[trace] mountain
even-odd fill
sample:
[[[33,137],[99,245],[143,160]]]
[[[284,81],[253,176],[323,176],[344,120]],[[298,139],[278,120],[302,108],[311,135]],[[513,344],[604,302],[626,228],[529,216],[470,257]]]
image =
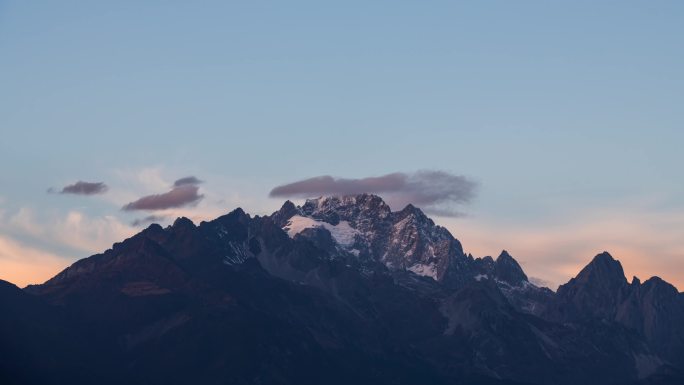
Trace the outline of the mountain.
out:
[[[601,254],[556,293],[530,283],[520,264],[505,250],[496,259],[465,254],[461,242],[412,205],[393,212],[379,196],[362,194],[353,196],[316,198],[297,206],[288,201],[271,216],[251,216],[240,209],[198,225],[184,217],[165,228],[155,224],[102,253],[80,260],[43,284],[19,289],[7,283],[0,285],[0,303],[5,315],[0,324],[0,342],[4,359],[0,367],[2,384],[87,383],[168,384],[476,384],[675,383],[682,378],[684,295],[658,278],[627,283],[621,265],[606,253]]]
[[[447,285],[456,286],[473,279],[476,275],[486,279],[490,278],[510,286],[531,285],[517,262],[504,250],[494,263],[490,257],[480,260],[464,254],[462,244],[444,227],[438,226],[419,209],[410,204],[398,212],[392,212],[380,197],[368,193],[353,196],[310,198],[301,208],[288,201],[271,218],[292,238],[302,236],[330,251],[334,257],[343,258],[353,255],[353,259],[370,268],[378,263],[382,264],[390,271],[408,271]],[[331,239],[332,243],[320,243],[327,236]]]
[[[0,280],[0,304],[2,311],[0,320],[0,383],[9,385],[18,384],[83,384],[97,382],[108,384],[115,383],[118,378],[114,373],[107,380],[101,375],[102,368],[92,355],[84,335],[79,332],[61,310],[52,306],[41,298],[29,294],[10,283]]]
[[[577,318],[582,317],[587,318],[614,319],[616,315],[618,304],[627,294],[629,286],[620,262],[613,259],[609,253],[603,252],[595,257],[577,276],[558,288],[557,293],[560,302],[559,311],[567,318]]]
[[[600,320],[606,322],[614,322],[636,331],[650,344],[663,360],[681,366],[684,362],[684,296],[673,286],[656,276],[642,283],[635,276],[630,284],[624,274],[621,264],[608,253],[604,252],[595,257],[577,276],[558,288],[550,316],[559,320]]]
[[[320,231],[331,235],[335,244],[336,254],[351,254],[365,265],[372,265],[379,262],[391,270],[409,270],[418,275],[432,278],[437,281],[444,281],[451,274],[456,276],[467,268],[468,259],[464,256],[461,244],[445,228],[438,226],[419,209],[411,205],[398,212],[392,212],[379,196],[363,194],[358,196],[328,197],[308,200],[301,208],[295,208],[289,201],[273,216],[290,237],[301,236],[312,238]]]

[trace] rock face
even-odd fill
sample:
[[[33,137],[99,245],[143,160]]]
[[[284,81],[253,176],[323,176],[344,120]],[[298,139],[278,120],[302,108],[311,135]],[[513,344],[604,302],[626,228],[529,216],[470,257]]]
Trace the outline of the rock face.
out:
[[[584,318],[589,319],[593,318],[602,319],[615,319],[618,304],[627,294],[628,285],[620,262],[613,259],[609,253],[604,252],[595,257],[577,276],[558,288],[557,295],[561,305],[559,309],[563,318],[574,319]]]
[[[667,361],[681,366],[684,361],[684,296],[673,286],[657,277],[650,278],[642,284],[635,276],[632,283],[628,283],[620,263],[607,252],[603,252],[595,257],[577,276],[564,285],[560,286],[554,299],[554,306],[549,317],[565,321],[594,320],[617,323],[637,332]]]
[[[301,234],[304,229],[317,228],[330,233],[336,242],[340,252],[354,254],[362,261],[371,264],[379,262],[391,270],[409,270],[421,276],[429,277],[437,281],[442,281],[450,273],[458,275],[468,267],[468,261],[463,252],[461,244],[445,228],[438,226],[419,209],[410,204],[398,212],[392,212],[379,196],[364,194],[353,196],[319,198],[307,200],[303,207],[296,207],[288,202],[271,217],[293,237]]]
[[[368,194],[310,199],[300,208],[287,201],[279,211],[270,216],[272,220],[280,226],[292,237],[301,236],[313,238],[318,231],[305,233],[309,228],[330,234],[339,255],[354,254],[360,262],[370,265],[381,263],[390,271],[409,271],[445,284],[459,285],[479,275],[479,279],[493,279],[510,286],[531,285],[518,263],[504,250],[495,262],[489,257],[478,259],[465,255],[461,243],[445,228],[437,225],[418,208],[410,204],[398,212],[392,212],[380,197]]]
[[[508,252],[504,250],[497,259],[494,266],[494,275],[500,280],[512,286],[519,286],[529,281],[527,277],[518,263],[512,258]]]
[[[147,384],[351,384],[481,384],[678,383],[683,365],[684,295],[659,278],[627,283],[620,264],[607,253],[601,254],[556,293],[531,284],[520,265],[505,250],[496,258],[465,255],[461,243],[412,204],[394,213],[378,196],[364,195],[311,199],[299,207],[288,201],[269,217],[252,217],[240,209],[211,221],[195,224],[183,217],[167,228],[155,225],[99,254],[79,261],[43,284],[20,289],[0,282],[0,305],[8,316],[0,317],[0,382],[11,384],[110,383]]]

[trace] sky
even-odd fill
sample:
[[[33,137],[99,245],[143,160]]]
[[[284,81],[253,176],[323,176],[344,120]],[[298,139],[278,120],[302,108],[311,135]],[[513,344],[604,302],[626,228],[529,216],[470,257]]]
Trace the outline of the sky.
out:
[[[621,261],[629,278],[658,276],[684,289],[684,46],[684,3],[680,1],[383,1],[307,2],[297,1],[191,2],[169,1],[0,1],[0,277],[21,286],[44,281],[78,259],[100,252],[154,221],[169,225],[180,214],[200,222],[241,207],[252,214],[268,214],[280,207],[285,197],[268,195],[275,187],[328,175],[334,182],[403,175],[404,184],[420,191],[425,175],[445,175],[467,181],[470,195],[432,207],[431,216],[452,232],[474,256],[497,255],[506,248],[531,276],[554,287],[575,275],[596,253],[606,250]]]

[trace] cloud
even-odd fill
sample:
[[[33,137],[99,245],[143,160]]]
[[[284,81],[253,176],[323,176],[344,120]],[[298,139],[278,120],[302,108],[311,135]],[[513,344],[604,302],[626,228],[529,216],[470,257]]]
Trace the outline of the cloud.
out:
[[[101,251],[110,246],[115,242],[120,241],[134,234],[135,229],[123,223],[113,216],[92,217],[80,211],[72,210],[63,215],[51,212],[39,212],[27,207],[22,207],[12,215],[0,216],[0,233],[13,236],[18,239],[32,245],[41,245],[53,250],[62,250],[64,255],[65,247],[71,252],[82,253],[80,252],[92,253]]]
[[[0,278],[21,286],[31,283],[41,283],[53,276],[76,259],[104,251],[113,244],[133,235],[137,230],[123,223],[113,216],[91,217],[82,212],[73,210],[65,214],[47,210],[34,210],[28,207],[23,207],[11,214],[0,209]]]
[[[143,218],[138,218],[131,222],[131,226],[132,226],[136,227],[159,222],[164,220],[168,217],[164,216],[150,215]]]
[[[109,247],[115,242],[118,242],[133,235],[136,230],[124,223],[114,216],[108,215],[100,217],[91,217],[80,211],[70,211],[65,217],[57,220],[55,225],[56,229],[49,229],[54,241],[70,247],[76,250],[80,250],[90,253],[100,252]]]
[[[551,281],[545,280],[541,278],[535,277],[529,277],[529,281],[535,285],[539,287],[545,287],[550,288],[554,287],[554,291],[557,286],[558,285],[554,285]]]
[[[108,190],[108,186],[102,182],[91,182],[77,181],[76,183],[63,187],[60,193],[63,194],[88,195],[104,194]],[[54,189],[49,189],[48,192],[54,192]]]
[[[123,206],[122,210],[127,211],[144,210],[151,211],[182,207],[197,203],[205,196],[198,193],[199,188],[194,185],[186,185],[188,184],[172,188],[169,192],[145,196],[135,201],[129,203]]]
[[[197,178],[193,176],[189,176],[187,177],[181,178],[175,181],[173,185],[173,187],[178,187],[186,185],[197,185],[203,183],[203,181],[202,181]]]
[[[251,179],[228,179],[222,174],[213,174],[195,178],[201,181],[199,193],[204,197],[195,204],[161,210],[151,211],[145,214],[129,218],[129,225],[133,220],[152,214],[159,216],[163,215],[168,219],[185,216],[197,223],[210,220],[227,213],[238,207],[249,208],[253,214],[268,215],[281,206],[266,198],[261,185],[255,185]],[[176,182],[182,183],[184,178],[169,178],[168,175],[178,174],[176,170],[167,170],[163,167],[157,166],[138,169],[115,169],[112,178],[115,183],[104,199],[120,208],[140,198],[154,193],[165,192],[173,189]],[[124,211],[129,214],[137,211]],[[240,185],[240,190],[234,187]],[[211,179],[211,184],[206,183]]]
[[[401,208],[410,203],[420,207],[428,213],[441,216],[460,216],[459,212],[454,209],[455,205],[468,203],[474,198],[477,186],[475,182],[466,177],[442,171],[425,170],[412,173],[393,173],[380,176],[355,179],[337,178],[328,175],[315,177],[275,187],[269,192],[269,197],[302,198],[324,195],[352,195],[362,193],[370,193],[382,195],[388,204],[395,209]]]
[[[40,237],[45,236],[42,227],[35,225],[40,222],[35,219],[34,211],[27,207],[22,207],[10,217],[7,220],[8,225],[22,232],[30,235],[36,237]],[[0,224],[1,227],[4,224]]]

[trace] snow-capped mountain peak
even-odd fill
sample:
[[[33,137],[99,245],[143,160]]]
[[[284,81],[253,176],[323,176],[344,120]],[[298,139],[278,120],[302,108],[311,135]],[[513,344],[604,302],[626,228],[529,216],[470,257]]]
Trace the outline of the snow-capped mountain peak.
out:
[[[292,238],[307,228],[318,228],[327,230],[343,251],[348,251],[367,260],[384,264],[390,271],[405,270],[440,281],[447,275],[447,270],[463,268],[467,259],[462,250],[461,244],[445,228],[438,226],[418,208],[412,205],[408,205],[400,211],[392,212],[389,206],[378,196],[370,194],[323,197],[307,200],[300,208],[287,203],[277,212],[271,216]]]

